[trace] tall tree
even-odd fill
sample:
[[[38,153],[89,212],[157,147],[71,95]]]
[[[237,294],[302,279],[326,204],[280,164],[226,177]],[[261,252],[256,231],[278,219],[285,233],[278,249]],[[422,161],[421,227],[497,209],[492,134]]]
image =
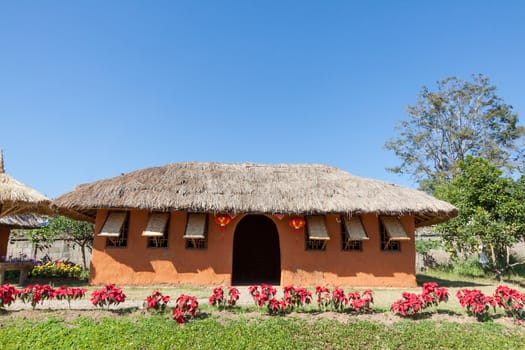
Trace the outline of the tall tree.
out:
[[[469,253],[476,252],[481,241],[487,250],[485,253],[490,257],[489,265],[498,277],[504,272],[517,264],[525,262],[511,263],[509,249],[514,243],[525,240],[525,180],[522,178],[516,181],[511,178],[502,176],[502,171],[484,159],[467,155],[465,161],[459,161],[458,166],[460,173],[449,183],[442,183],[435,188],[434,195],[452,203],[459,208],[459,216],[443,224],[437,226],[437,230],[441,232],[445,245],[456,254],[462,252]]]
[[[459,172],[458,161],[464,161],[467,155],[483,157],[499,167],[511,168],[519,163],[518,157],[523,157],[516,148],[516,143],[525,133],[525,129],[517,125],[518,117],[512,110],[512,106],[505,104],[501,98],[496,95],[496,87],[491,84],[488,78],[480,74],[473,76],[471,81],[463,81],[453,76],[437,82],[437,89],[433,91],[426,87],[422,88],[417,103],[408,107],[408,119],[400,121],[396,128],[400,132],[398,136],[386,142],[385,147],[393,152],[401,161],[401,165],[387,169],[393,172],[413,175],[423,189],[429,189],[436,182],[450,181]]]

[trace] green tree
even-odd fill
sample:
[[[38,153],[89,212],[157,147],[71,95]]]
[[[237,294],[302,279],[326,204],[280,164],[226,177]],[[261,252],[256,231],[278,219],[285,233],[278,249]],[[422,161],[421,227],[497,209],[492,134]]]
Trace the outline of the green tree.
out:
[[[464,161],[467,155],[484,158],[499,167],[513,168],[522,162],[524,155],[519,153],[517,143],[525,134],[525,128],[517,125],[519,117],[512,111],[512,106],[505,104],[501,98],[496,95],[496,87],[491,84],[488,78],[480,74],[472,76],[472,81],[463,81],[453,76],[437,82],[437,89],[433,91],[426,87],[422,88],[417,103],[408,107],[408,119],[400,121],[396,128],[399,132],[398,136],[386,142],[385,147],[393,152],[401,161],[401,165],[386,169],[395,173],[410,174],[420,183],[422,189],[431,190],[435,182],[449,181],[459,172],[458,161]]]
[[[39,229],[27,230],[25,231],[27,236],[31,239],[35,247],[34,257],[36,254],[36,249],[41,249],[49,246],[53,240],[61,236],[79,246],[82,254],[83,267],[87,269],[86,253],[86,249],[92,250],[93,234],[94,229],[93,224],[81,221],[76,221],[64,216],[58,216],[49,220],[48,224]]]
[[[490,259],[488,266],[493,269],[499,279],[502,273],[523,262],[511,263],[508,249],[514,244],[525,239],[525,179],[515,180],[503,176],[503,172],[487,160],[467,155],[465,161],[458,161],[459,174],[449,183],[442,183],[435,188],[434,195],[455,205],[459,208],[459,214],[456,218],[435,227],[441,234],[445,244],[453,253],[474,253],[482,242]]]

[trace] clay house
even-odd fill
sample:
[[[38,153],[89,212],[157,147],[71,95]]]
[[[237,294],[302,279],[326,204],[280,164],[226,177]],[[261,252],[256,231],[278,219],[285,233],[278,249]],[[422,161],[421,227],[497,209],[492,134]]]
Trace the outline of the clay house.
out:
[[[62,214],[95,221],[95,228],[90,283],[96,285],[110,282],[131,285],[163,284],[238,285],[264,282],[279,285],[313,286],[317,284],[348,286],[416,286],[414,229],[446,221],[458,214],[455,207],[419,191],[376,180],[358,177],[331,166],[291,164],[271,165],[247,163],[195,163],[172,164],[140,170],[112,178],[78,186],[72,191],[56,199],[51,205]]]

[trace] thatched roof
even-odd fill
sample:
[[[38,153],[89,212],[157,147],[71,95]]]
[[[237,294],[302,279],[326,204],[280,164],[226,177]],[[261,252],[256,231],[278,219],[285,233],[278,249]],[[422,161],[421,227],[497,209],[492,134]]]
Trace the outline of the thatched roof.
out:
[[[0,218],[0,226],[5,226],[10,228],[19,229],[27,229],[40,228],[48,219],[48,217],[43,216],[36,214],[21,214],[17,215],[13,215],[5,216]]]
[[[52,206],[64,215],[75,213],[94,218],[97,209],[107,208],[120,209],[145,209],[153,211],[179,210],[193,212],[262,213],[270,214],[349,214],[372,213],[390,215],[415,214],[417,227],[443,222],[457,215],[457,209],[449,203],[434,198],[423,192],[380,181],[354,176],[335,167],[299,164],[266,165],[249,163],[226,164],[222,163],[176,163],[160,167],[147,168],[112,178],[78,186],[73,191],[63,195],[53,201]]]
[[[9,176],[5,172],[2,152],[0,149],[0,217],[4,216],[30,212],[50,215],[52,212],[49,207],[50,199],[31,188]]]

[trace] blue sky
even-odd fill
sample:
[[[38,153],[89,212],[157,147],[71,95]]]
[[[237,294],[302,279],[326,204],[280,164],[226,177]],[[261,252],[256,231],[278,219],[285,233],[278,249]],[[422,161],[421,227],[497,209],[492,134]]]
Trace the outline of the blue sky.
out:
[[[382,145],[395,135],[396,122],[406,117],[406,106],[415,102],[422,85],[433,86],[435,81],[453,75],[468,80],[472,73],[485,73],[498,88],[498,93],[523,118],[525,111],[525,1],[147,1],[0,1],[0,148],[4,149],[6,173],[53,198],[73,189],[77,184],[98,180],[142,168],[184,161],[284,163],[318,163],[337,166],[353,174],[416,187],[410,177],[387,173],[385,167],[397,165],[398,160]]]

